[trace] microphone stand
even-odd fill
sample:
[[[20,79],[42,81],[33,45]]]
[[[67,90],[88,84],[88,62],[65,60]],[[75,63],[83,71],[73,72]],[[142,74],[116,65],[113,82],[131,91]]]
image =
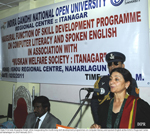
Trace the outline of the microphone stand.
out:
[[[68,127],[69,127],[77,115],[78,113],[81,109],[85,102],[88,98],[89,97],[91,92],[88,92],[86,96],[85,97],[85,98],[82,102],[80,106],[74,115],[70,122],[69,121]],[[81,118],[80,118],[76,126],[75,125],[75,129],[78,125],[78,123],[79,123]]]

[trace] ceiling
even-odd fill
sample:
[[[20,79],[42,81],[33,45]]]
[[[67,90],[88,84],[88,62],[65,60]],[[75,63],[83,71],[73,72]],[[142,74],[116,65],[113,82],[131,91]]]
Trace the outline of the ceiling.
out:
[[[19,5],[19,2],[25,1],[27,0],[0,0],[0,11],[3,10],[10,8],[15,7]]]

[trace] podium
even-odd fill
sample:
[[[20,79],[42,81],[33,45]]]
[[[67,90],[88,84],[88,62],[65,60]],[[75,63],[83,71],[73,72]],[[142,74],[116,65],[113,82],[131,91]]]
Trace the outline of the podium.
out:
[[[73,129],[75,128],[70,127],[57,124],[56,125],[56,129]]]

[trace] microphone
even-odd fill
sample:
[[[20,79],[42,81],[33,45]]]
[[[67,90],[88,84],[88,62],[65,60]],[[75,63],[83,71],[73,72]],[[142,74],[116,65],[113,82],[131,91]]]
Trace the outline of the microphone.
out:
[[[87,90],[89,92],[97,92],[101,94],[102,96],[105,92],[105,89],[101,88],[98,89],[94,88],[81,88],[81,90]]]

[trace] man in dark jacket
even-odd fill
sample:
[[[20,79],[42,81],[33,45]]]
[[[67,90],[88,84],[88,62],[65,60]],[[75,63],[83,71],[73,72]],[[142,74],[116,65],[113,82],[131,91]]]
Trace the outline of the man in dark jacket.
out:
[[[56,124],[60,124],[61,126],[61,121],[53,115],[50,112],[50,103],[48,98],[44,96],[38,96],[40,97],[36,97],[33,101],[34,112],[33,113],[29,113],[26,119],[26,121],[23,128],[38,128],[36,129],[43,128],[51,128],[55,129],[56,128]]]

